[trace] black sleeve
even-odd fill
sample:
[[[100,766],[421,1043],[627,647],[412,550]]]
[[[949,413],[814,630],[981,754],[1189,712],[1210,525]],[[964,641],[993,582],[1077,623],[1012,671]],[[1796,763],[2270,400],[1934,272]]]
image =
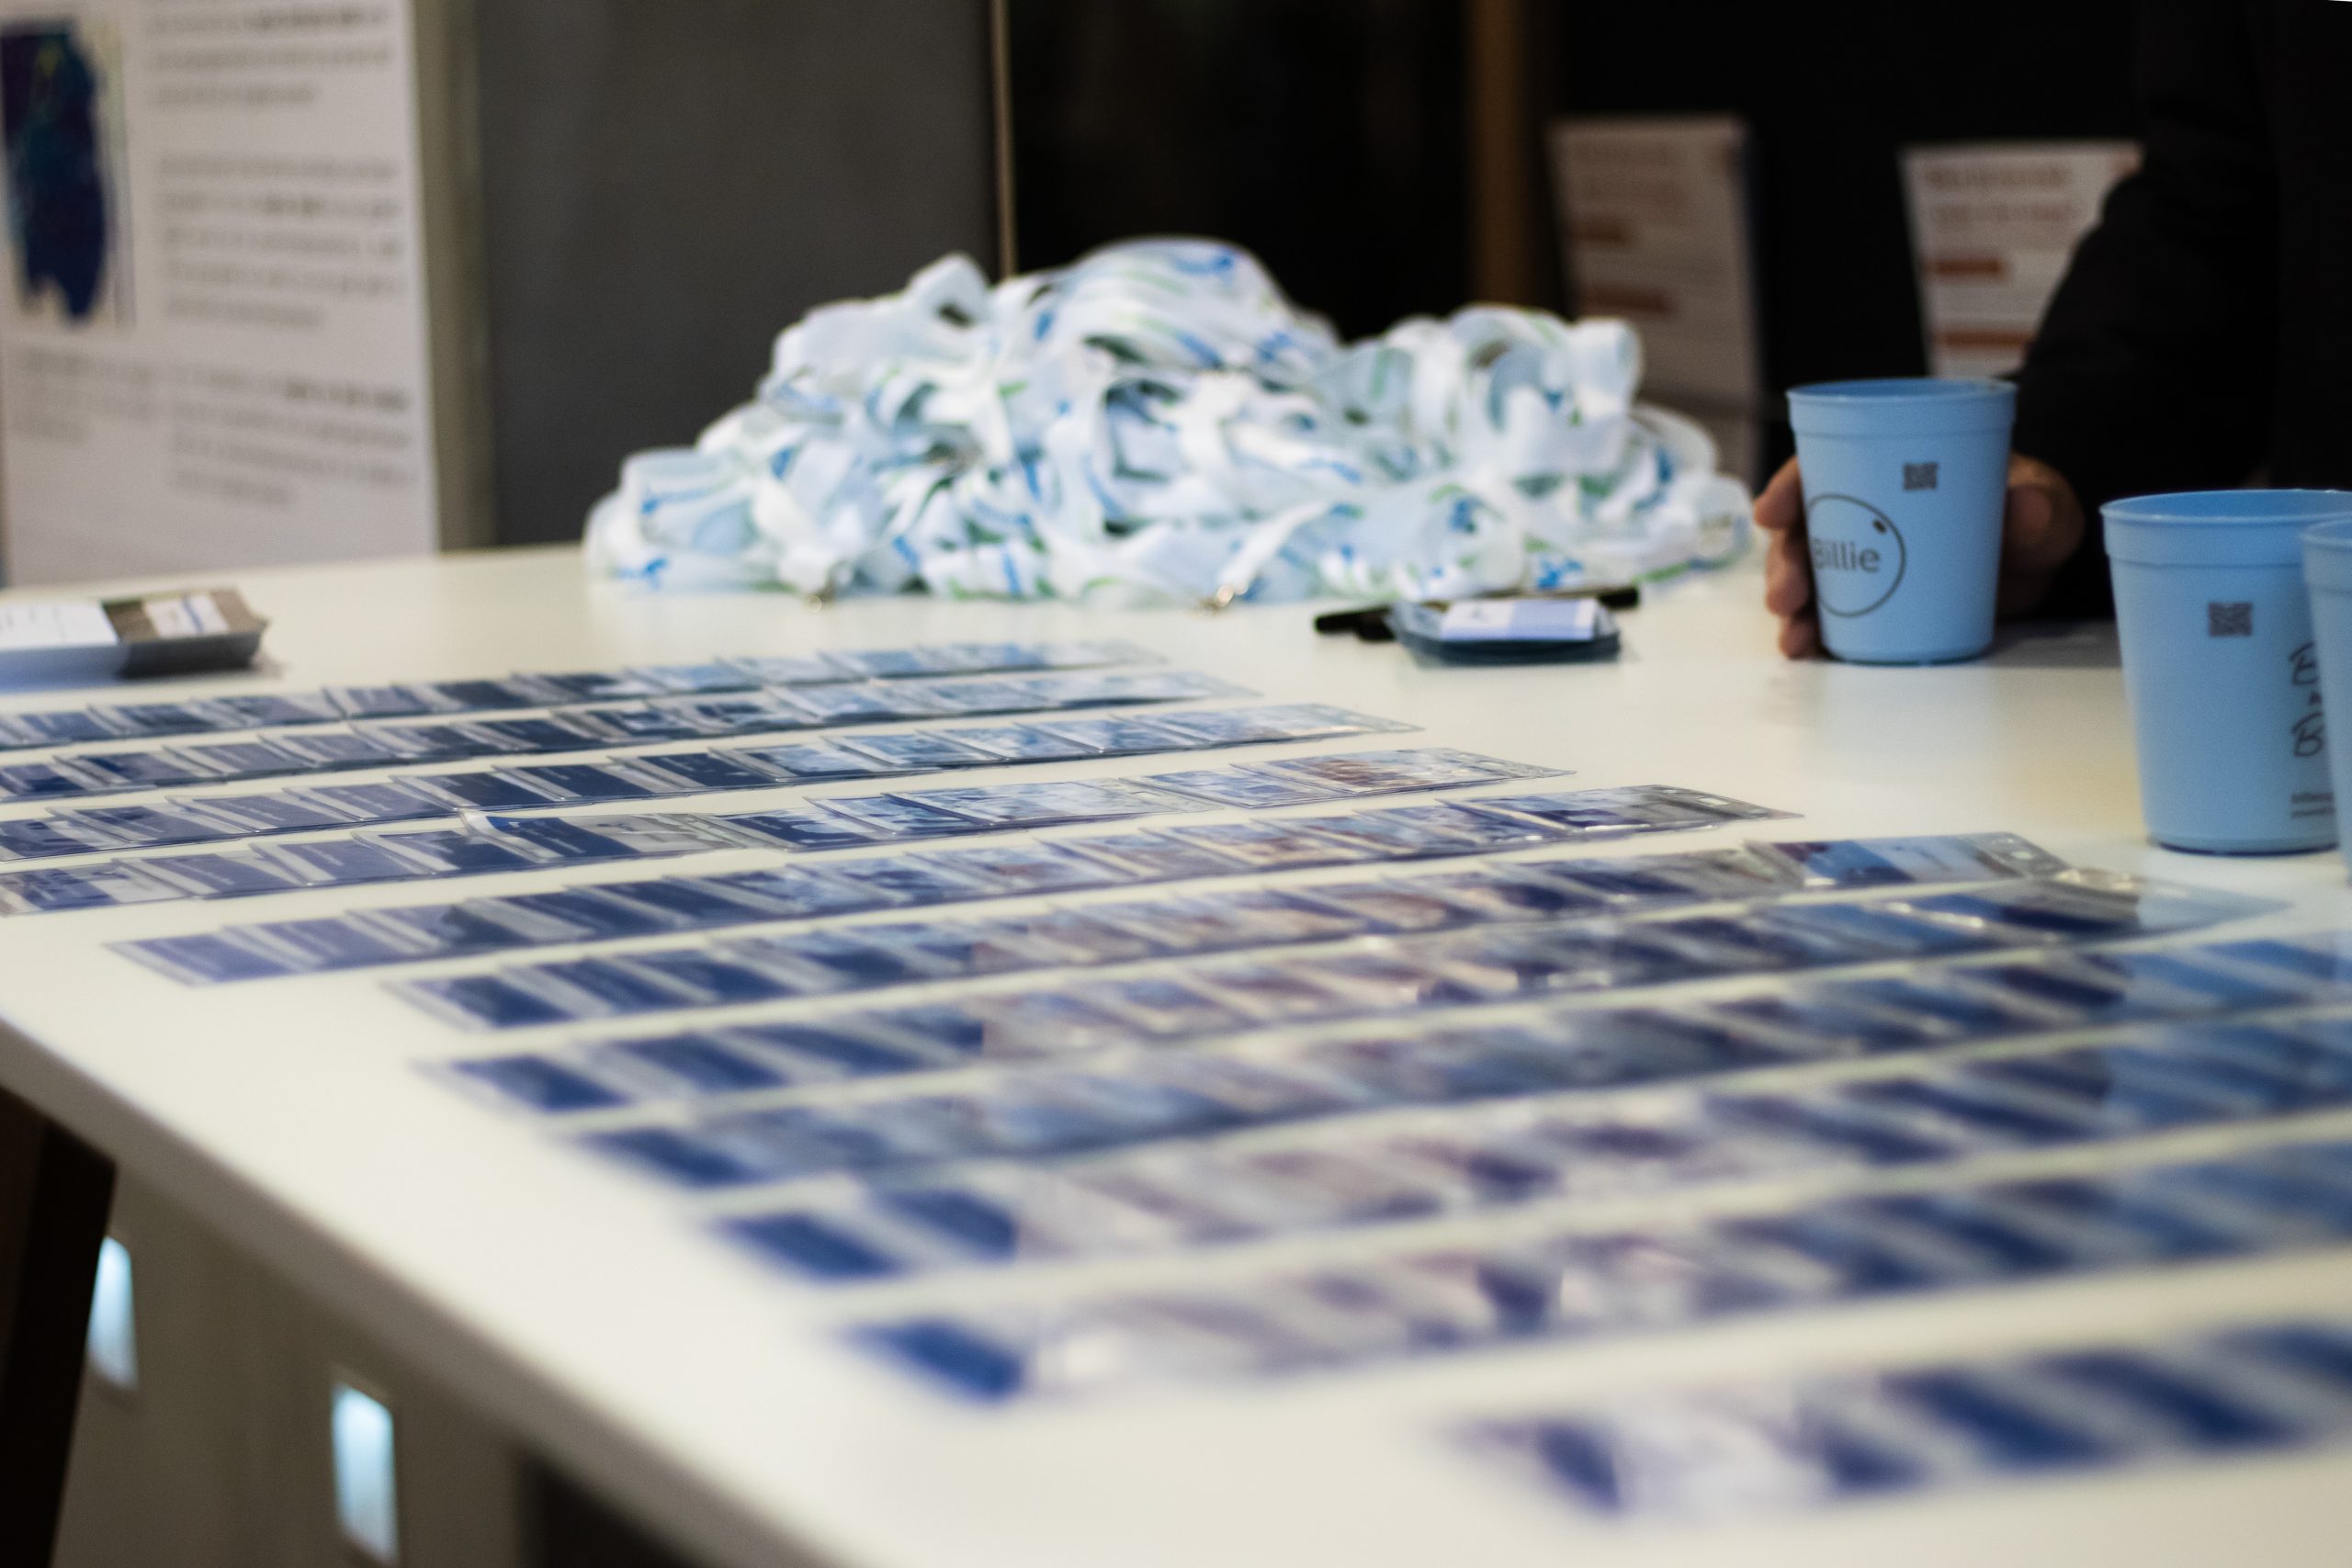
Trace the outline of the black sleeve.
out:
[[[2148,0],[2141,6],[2139,66],[2145,117],[2144,164],[2109,195],[2100,223],[2081,243],[2019,375],[2016,449],[2049,463],[2068,478],[2088,513],[2092,532],[2044,606],[2054,615],[2107,614],[2111,600],[2097,507],[2120,496],[2242,484],[2261,461],[2269,428],[2276,340],[2276,183],[2253,42],[2241,0]]]

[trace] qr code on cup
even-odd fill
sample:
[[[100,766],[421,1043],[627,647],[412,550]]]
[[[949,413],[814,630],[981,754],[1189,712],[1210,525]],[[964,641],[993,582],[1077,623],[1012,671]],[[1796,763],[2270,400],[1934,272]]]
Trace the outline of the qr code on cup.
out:
[[[2254,635],[2253,604],[2249,602],[2208,602],[2208,637],[2250,637]]]

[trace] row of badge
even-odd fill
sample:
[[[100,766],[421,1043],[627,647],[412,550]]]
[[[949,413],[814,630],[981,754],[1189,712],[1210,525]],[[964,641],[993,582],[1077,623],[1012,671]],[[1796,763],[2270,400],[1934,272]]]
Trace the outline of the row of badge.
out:
[[[866,849],[904,842],[1213,809],[1219,795],[1259,788],[1325,792],[1319,798],[1353,798],[1555,776],[1555,772],[1452,750],[1429,750],[1330,756],[1122,780],[1085,780],[943,788],[844,796],[752,812],[515,816],[466,811],[459,828],[356,834],[76,866],[0,873],[0,913],[24,913],[171,899],[236,897],[318,887],[509,872],[589,861],[718,848]],[[218,813],[164,807],[123,807],[109,813],[112,821],[148,835],[147,849],[189,848],[219,832]],[[384,821],[445,815],[447,807],[397,782],[316,790],[346,812],[371,807]],[[584,792],[619,770],[582,764],[520,771],[565,777]]]
[[[296,774],[578,752],[939,716],[940,703],[910,707],[910,683],[873,689],[888,699],[876,709],[851,711],[848,703],[867,688],[823,688],[835,706],[822,715],[772,694],[750,699],[705,699],[667,706],[424,724],[390,724],[188,747],[64,754],[37,761],[0,763],[0,804],[41,803],[189,785],[246,783]],[[855,744],[768,748],[746,762],[741,750],[675,753],[654,760],[656,785],[667,773],[682,775],[669,788],[754,788],[1011,763],[1078,760],[1409,729],[1406,727],[1310,704],[1247,714],[1185,716],[1178,721],[1073,717],[1038,724],[861,738]],[[1080,674],[989,683],[1000,689],[964,711],[971,715],[1075,712],[1114,705],[1248,695],[1231,684],[1178,671],[1141,674]],[[22,856],[116,847],[104,808],[67,807],[43,818],[77,848],[44,850],[11,832],[0,837],[0,852]],[[424,775],[455,789],[497,788],[501,796],[470,804],[534,807],[581,797],[563,784],[488,784],[479,771],[449,770]],[[696,770],[718,773],[719,782],[696,784]]]
[[[935,645],[910,649],[709,660],[697,664],[325,688],[311,692],[242,694],[165,702],[102,705],[64,710],[0,712],[0,750],[342,723],[356,720],[421,717],[569,706],[643,699],[702,696],[861,682],[1065,671],[1156,661],[1155,656],[1129,645],[1105,642],[1026,643],[1006,642]]]
[[[1688,1524],[1750,1519],[1818,1507],[1981,1489],[2002,1484],[2335,1449],[2352,1442],[2352,1321],[2306,1320],[2245,1325],[2150,1344],[2108,1345],[1644,1394],[1559,1413],[1464,1421],[1451,1435],[1464,1451],[1544,1487],[1595,1519]]]
[[[1227,822],[841,861],[820,871],[800,867],[655,879],[296,920],[266,921],[119,944],[127,954],[187,984],[212,984],[887,908],[906,909],[1065,889],[1311,866],[1374,863],[1691,828],[1781,815],[1741,803],[1666,788],[1641,787],[1374,810],[1295,823]],[[256,851],[110,863],[92,867],[0,874],[0,897],[22,908],[62,909],[164,900],[253,874],[277,878],[288,863],[303,868],[310,886],[413,880],[746,847],[847,847],[809,844],[810,812],[764,812],[724,818],[678,815],[487,818],[478,828],[265,846]],[[964,824],[963,834],[1066,822],[1083,806],[1085,821],[1190,808],[1192,803],[1125,784],[1082,782],[957,792],[957,808],[988,810],[993,825]],[[1566,891],[1526,888],[1521,898],[1561,909],[1574,901]],[[1008,799],[1040,817],[993,821]],[[853,818],[824,818],[828,831],[849,832]],[[283,891],[268,881],[240,891]]]

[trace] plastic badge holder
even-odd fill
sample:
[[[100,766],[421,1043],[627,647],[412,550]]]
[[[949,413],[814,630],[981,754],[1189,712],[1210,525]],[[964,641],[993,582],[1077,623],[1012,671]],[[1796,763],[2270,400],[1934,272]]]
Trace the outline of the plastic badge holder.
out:
[[[1788,398],[1803,474],[1808,542],[1823,640],[1831,655],[1863,663],[1920,664],[1974,658],[1991,645],[2015,388],[2004,382],[1898,378],[1795,388]]]
[[[2305,592],[2301,532],[2313,525],[2352,517],[2352,495],[2327,491],[2246,491],[2198,492],[2113,502],[2103,508],[2126,682],[2137,744],[2143,807],[2152,837],[2170,848],[2221,852],[2278,852],[2325,848],[2337,839],[2321,706],[2322,668],[2313,643],[2313,599]]]
[[[1786,862],[1805,887],[1842,889],[1978,881],[2054,874],[2068,869],[2067,863],[2013,834],[1993,834],[1836,840],[1779,841],[1759,849]]]
[[[1250,771],[1272,776],[1322,783],[1349,794],[1368,795],[1419,789],[1448,788],[1508,780],[1559,776],[1566,770],[1515,763],[1451,749],[1427,748],[1287,759],[1248,765]]]

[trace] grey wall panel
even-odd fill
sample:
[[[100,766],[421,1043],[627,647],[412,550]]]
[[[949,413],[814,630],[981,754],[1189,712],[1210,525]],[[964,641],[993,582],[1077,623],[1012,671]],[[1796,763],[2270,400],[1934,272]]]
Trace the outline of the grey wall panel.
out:
[[[773,334],[815,303],[893,288],[922,264],[956,248],[989,263],[995,232],[987,0],[478,0],[481,204],[498,539],[508,544],[571,538],[630,449],[689,441],[705,423],[746,396],[763,370]]]

